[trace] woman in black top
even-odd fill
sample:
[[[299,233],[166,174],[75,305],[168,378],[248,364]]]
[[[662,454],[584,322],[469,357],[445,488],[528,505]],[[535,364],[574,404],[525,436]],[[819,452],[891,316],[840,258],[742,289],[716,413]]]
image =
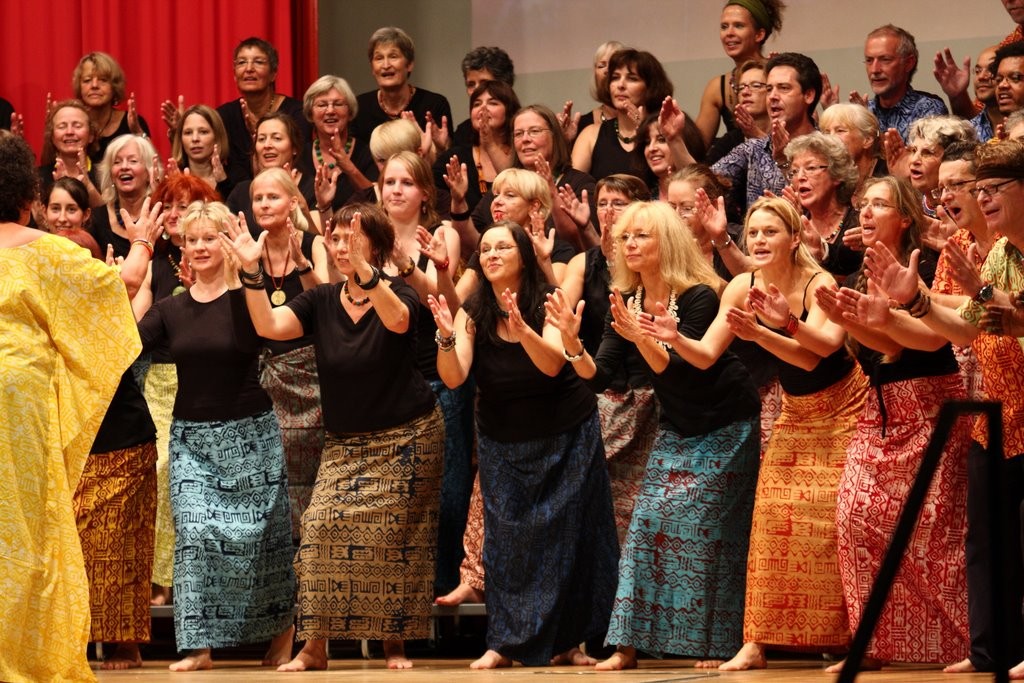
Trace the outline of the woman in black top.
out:
[[[97,164],[102,159],[109,143],[117,137],[128,134],[147,138],[151,132],[147,123],[136,111],[134,92],[127,99],[127,111],[114,108],[126,100],[126,88],[124,71],[112,56],[103,52],[91,52],[81,58],[73,73],[72,85],[76,98],[88,106],[91,122],[97,137],[97,146],[89,150],[92,163]]]
[[[605,633],[616,577],[617,544],[608,477],[594,394],[575,375],[562,358],[557,329],[544,323],[543,296],[552,289],[544,282],[530,238],[518,224],[499,220],[483,233],[478,246],[483,279],[453,319],[444,298],[429,300],[438,328],[437,372],[448,387],[458,387],[472,374],[478,388],[477,418],[480,477],[486,530],[483,555],[487,579],[488,651],[470,667],[486,669],[511,665],[514,660],[533,667],[550,663],[589,664],[594,661],[577,650],[578,643]]]
[[[329,256],[346,281],[313,288],[273,309],[265,293],[260,259],[266,232],[257,241],[243,228],[233,229],[231,247],[241,263],[248,307],[257,331],[267,339],[283,341],[310,334],[316,354],[326,440],[310,504],[302,518],[302,541],[298,556],[299,594],[298,638],[307,642],[300,653],[280,670],[295,671],[327,668],[327,639],[383,639],[388,669],[410,668],[403,641],[428,637],[445,429],[440,407],[416,364],[416,329],[420,306],[416,292],[398,277],[381,273],[394,250],[394,231],[383,212],[372,205],[350,205],[340,210],[326,241]]]

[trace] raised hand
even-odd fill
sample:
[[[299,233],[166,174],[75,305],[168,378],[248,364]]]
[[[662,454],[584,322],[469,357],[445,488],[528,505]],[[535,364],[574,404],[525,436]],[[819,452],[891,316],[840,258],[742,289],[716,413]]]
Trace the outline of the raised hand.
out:
[[[771,129],[769,133],[771,140],[773,155],[776,163],[784,163],[786,159],[784,151],[790,140],[790,135],[784,123],[781,119],[776,118],[771,120]]]
[[[130,242],[139,239],[145,240],[152,244],[159,236],[162,230],[157,220],[162,204],[158,202],[151,206],[149,197],[145,197],[138,220],[133,221],[128,211],[124,208],[120,208],[120,216],[122,220]]]
[[[544,305],[545,311],[545,321],[560,331],[563,341],[567,342],[578,338],[582,319],[582,315],[585,305],[585,301],[581,299],[574,308],[570,304],[563,290],[559,288],[548,294]]]
[[[734,115],[734,119],[738,127],[743,133],[745,138],[749,139],[766,137],[767,133],[757,126],[754,118],[743,104],[737,104],[733,111]]]
[[[643,105],[635,106],[632,102],[626,101],[624,110],[627,116],[635,125],[639,126],[642,122],[645,116],[645,109]]]
[[[864,272],[873,283],[891,299],[901,305],[907,304],[917,296],[921,283],[918,271],[920,250],[915,249],[910,256],[908,266],[903,266],[886,246],[877,242],[866,250],[864,256]]]
[[[442,337],[449,337],[453,334],[454,330],[453,316],[450,310],[444,295],[440,295],[437,297],[429,293],[427,297],[427,302],[433,316],[436,325]]]
[[[849,97],[849,102],[856,104],[860,104],[861,106],[868,107],[869,103],[869,98],[865,95],[861,95],[857,90],[851,90]]]
[[[317,206],[331,206],[336,195],[337,181],[341,172],[339,168],[329,169],[326,164],[320,164],[316,169],[314,179],[314,185],[316,201]]]
[[[444,238],[445,227],[438,227],[433,234],[428,230],[419,224],[416,230],[416,237],[420,253],[426,255],[434,264],[436,270],[441,270],[441,266],[449,262],[447,243]]]
[[[698,219],[711,239],[717,242],[723,241],[727,233],[727,218],[725,207],[724,197],[719,197],[713,204],[703,188],[698,188],[695,197],[695,208],[694,217]]]
[[[580,111],[574,114],[572,113],[573,104],[573,100],[567,100],[564,105],[562,111],[555,116],[566,138],[570,142],[575,139],[578,133],[578,128],[581,115]]]
[[[262,231],[258,238],[254,240],[247,226],[244,215],[239,211],[237,222],[233,220],[228,223],[228,234],[220,233],[220,237],[226,252],[230,251],[237,257],[241,268],[247,272],[255,272],[260,261],[268,232]]]
[[[844,287],[840,289],[836,298],[838,306],[844,317],[863,326],[881,330],[888,324],[891,313],[886,298],[880,294],[876,285],[869,280],[867,293],[862,293],[856,290]]]
[[[187,289],[193,285],[195,281],[190,264],[183,254],[178,266],[177,276],[182,286]]]
[[[860,226],[848,227],[843,233],[842,238],[844,246],[855,251],[862,251],[864,248],[862,234],[863,236],[863,230]]]
[[[550,188],[554,188],[554,176],[550,164],[544,156],[540,154],[537,154],[535,164],[534,171],[544,179],[546,180]]]
[[[792,311],[786,298],[775,284],[769,284],[766,291],[755,286],[750,288],[746,299],[752,311],[758,315],[766,324],[776,328],[783,328],[788,321]]]
[[[894,128],[890,128],[883,133],[883,151],[890,173],[895,176],[905,179],[909,178],[909,155],[904,142],[898,131]]]
[[[176,131],[181,122],[185,109],[185,99],[183,95],[179,95],[177,99],[177,104],[169,100],[163,101],[160,106],[162,118],[165,124],[172,133]]]
[[[685,126],[686,116],[679,106],[676,100],[669,95],[663,102],[659,114],[658,123],[659,129],[666,140],[675,140],[682,136]]]
[[[173,157],[168,157],[165,163],[165,172],[167,177],[173,177],[181,173],[181,171],[178,165],[177,159]]]
[[[127,115],[128,127],[132,134],[144,137],[145,133],[140,124],[137,110],[136,97],[133,91],[129,96],[127,102]]]
[[[588,193],[586,189],[582,189],[582,197],[578,198],[575,192],[571,186],[567,184],[557,189],[560,209],[570,216],[570,217],[576,225],[582,227],[587,225],[590,221],[590,206],[588,200]]]
[[[222,162],[219,144],[215,144],[213,154],[211,158],[212,170],[214,180],[217,184],[227,179],[227,175],[222,163]]]
[[[838,287],[833,284],[831,287],[820,287],[814,291],[815,300],[830,321],[842,325],[846,320],[838,303]]]
[[[946,95],[951,99],[958,97],[966,93],[970,84],[971,62],[970,55],[963,60],[962,68],[956,62],[952,55],[951,51],[948,47],[935,54],[933,74],[936,80]]]
[[[348,236],[348,241],[347,245],[348,251],[347,257],[357,275],[361,271],[371,267],[366,260],[363,251],[366,242],[366,238],[362,231],[361,224],[361,213],[356,211],[353,215]]]
[[[24,138],[24,119],[22,115],[17,112],[12,112],[10,122],[10,132],[14,135]]]
[[[448,123],[447,116],[442,116],[440,124],[434,122],[431,113],[428,111],[425,116],[427,123],[433,125],[430,130],[431,140],[438,150],[447,150],[450,140],[450,132],[448,128]]]
[[[467,193],[469,184],[468,177],[468,169],[466,164],[460,162],[457,156],[453,155],[448,161],[443,178],[449,189],[450,195],[453,202],[460,202],[464,201]]]
[[[507,325],[510,339],[508,340],[514,343],[521,343],[522,339],[530,330],[528,325],[523,318],[518,306],[517,294],[507,288],[502,292],[501,299],[508,314]]]
[[[748,341],[756,341],[763,332],[763,328],[759,325],[755,316],[750,307],[748,302],[744,308],[732,307],[726,313],[726,322],[731,332],[738,338]]]
[[[978,260],[976,243],[971,245],[966,255],[957,245],[948,242],[943,252],[947,257],[953,279],[961,286],[962,290],[970,296],[974,296],[985,284],[980,274],[977,264]]]
[[[822,85],[822,94],[819,101],[823,110],[840,101],[840,90],[838,84],[832,85],[828,76],[826,73],[821,73]]]
[[[527,231],[534,249],[537,259],[542,262],[550,260],[553,251],[555,239],[555,230],[545,233],[545,218],[542,210],[531,210],[529,214],[530,218],[530,225]]]
[[[1014,337],[1024,337],[1024,301],[1020,292],[1016,296],[1011,297],[1011,305],[989,305],[983,313],[980,320],[980,328],[991,334],[1002,335]]]
[[[52,95],[52,92],[47,92],[45,104],[45,118],[48,119],[54,114],[55,110],[55,102]]]
[[[677,338],[679,334],[676,322],[668,312],[667,308],[660,302],[655,302],[654,307],[654,313],[642,313],[637,321],[639,328],[643,335],[657,340],[667,344],[672,344]],[[613,302],[618,294],[618,301],[622,300],[621,294],[616,290],[612,295]]]
[[[257,127],[258,119],[249,109],[247,104],[244,98],[240,98],[239,100],[243,119],[250,135],[255,136],[257,131]]]

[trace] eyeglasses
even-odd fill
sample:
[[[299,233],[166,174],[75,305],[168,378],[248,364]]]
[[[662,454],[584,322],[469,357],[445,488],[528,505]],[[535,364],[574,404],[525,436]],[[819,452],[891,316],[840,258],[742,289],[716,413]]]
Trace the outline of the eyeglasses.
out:
[[[513,139],[518,140],[526,138],[536,138],[547,132],[551,132],[549,128],[537,127],[533,127],[526,129],[513,130]]]
[[[767,86],[766,82],[751,82],[749,83],[733,85],[733,89],[735,93],[740,93],[748,89],[752,92],[759,93],[766,90]]]
[[[696,206],[694,205],[673,204],[670,202],[670,206],[675,210],[678,215],[683,216],[691,216],[695,214],[697,210]]]
[[[1005,74],[997,74],[993,75],[993,79],[996,85],[1000,85],[1005,80],[1014,85],[1020,84],[1024,79],[1024,73],[1017,71],[1016,71]]]
[[[234,65],[235,69],[246,68],[251,65],[259,68],[268,66],[269,62],[268,58],[262,58],[258,57],[249,59],[243,58],[239,58],[234,61]]]
[[[644,232],[632,233],[624,232],[615,238],[616,240],[623,245],[627,244],[631,240],[632,240],[639,244],[647,243],[653,236],[649,233]]]
[[[1004,188],[1011,183],[1017,182],[1021,179],[1013,178],[990,184],[983,186],[977,185],[968,191],[973,197],[978,198],[984,193],[993,198],[1005,191]]]
[[[348,107],[348,103],[343,100],[335,100],[333,101],[317,101],[312,104],[312,109],[323,112],[332,107],[337,110],[340,110]]]
[[[964,185],[975,182],[972,178],[967,180],[954,181],[936,188],[930,191],[930,195],[933,199],[938,200],[946,193],[954,194],[959,192]]]
[[[856,204],[856,209],[859,211],[863,211],[870,207],[872,211],[881,211],[893,209],[896,209],[896,206],[877,199],[869,201],[867,200],[862,200]]]
[[[792,181],[802,173],[806,176],[809,177],[817,175],[830,166],[826,165],[809,165],[811,166],[793,168],[786,174],[788,179]]]
[[[943,151],[924,146],[912,145],[908,145],[906,149],[909,154],[912,155],[917,154],[922,159],[929,159],[941,157],[943,153]]]
[[[480,252],[481,257],[489,255],[492,251],[499,256],[517,248],[515,245],[500,243],[492,247],[489,245],[481,247]]]
[[[617,212],[621,212],[630,205],[630,202],[622,200],[604,200],[598,202],[597,205],[598,210],[613,210]]]

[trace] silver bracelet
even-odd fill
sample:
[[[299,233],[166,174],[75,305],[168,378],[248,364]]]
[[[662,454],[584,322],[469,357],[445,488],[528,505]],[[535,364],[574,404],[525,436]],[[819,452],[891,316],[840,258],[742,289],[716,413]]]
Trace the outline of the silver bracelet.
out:
[[[569,363],[574,363],[581,361],[587,352],[584,346],[579,353],[580,354],[572,355],[563,347],[563,356]]]

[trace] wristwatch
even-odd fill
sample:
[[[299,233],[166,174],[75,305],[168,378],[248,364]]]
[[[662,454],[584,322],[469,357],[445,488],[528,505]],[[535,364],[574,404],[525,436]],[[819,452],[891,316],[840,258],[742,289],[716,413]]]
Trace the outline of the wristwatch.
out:
[[[972,298],[974,302],[982,305],[992,300],[994,293],[994,286],[990,283],[985,283]]]

